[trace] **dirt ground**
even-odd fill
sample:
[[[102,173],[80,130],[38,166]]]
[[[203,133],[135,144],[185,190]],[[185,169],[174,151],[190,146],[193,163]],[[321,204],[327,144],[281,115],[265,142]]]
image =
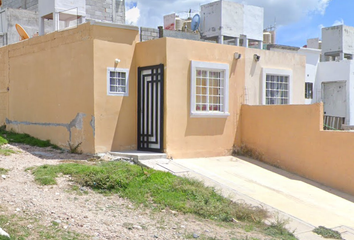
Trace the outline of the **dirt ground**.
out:
[[[192,216],[182,214],[167,210],[156,212],[143,207],[137,208],[127,200],[116,195],[106,196],[96,193],[88,189],[80,189],[89,192],[82,195],[80,190],[74,191],[68,175],[58,179],[58,184],[53,186],[41,186],[35,183],[33,175],[25,168],[47,164],[57,164],[67,160],[87,160],[91,156],[71,154],[49,148],[40,148],[18,144],[6,146],[20,152],[9,156],[0,156],[0,167],[11,170],[4,176],[0,176],[0,214],[9,216],[14,214],[22,219],[34,218],[39,220],[39,224],[50,227],[55,223],[56,227],[62,231],[69,231],[89,236],[86,238],[95,240],[104,239],[187,239],[191,238],[208,239],[270,239],[254,231],[250,232],[245,232],[245,226],[240,223],[234,223],[234,226],[221,226],[217,223]],[[25,227],[34,233],[27,239],[39,239],[35,225],[25,223]],[[6,231],[7,226],[0,226]]]

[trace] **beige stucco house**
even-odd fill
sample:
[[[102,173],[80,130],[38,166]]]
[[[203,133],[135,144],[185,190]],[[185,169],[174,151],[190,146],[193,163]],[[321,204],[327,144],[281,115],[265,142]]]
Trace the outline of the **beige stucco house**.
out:
[[[48,139],[63,148],[68,148],[68,143],[75,144],[81,143],[81,150],[88,153],[131,150],[141,150],[163,152],[176,158],[225,155],[229,153],[235,143],[240,142],[240,121],[241,106],[245,101],[250,104],[268,104],[273,103],[304,104],[305,57],[300,55],[180,39],[163,38],[140,43],[138,27],[98,23],[86,23],[75,28],[38,37],[0,48],[0,124],[19,132],[25,132],[42,139]]]

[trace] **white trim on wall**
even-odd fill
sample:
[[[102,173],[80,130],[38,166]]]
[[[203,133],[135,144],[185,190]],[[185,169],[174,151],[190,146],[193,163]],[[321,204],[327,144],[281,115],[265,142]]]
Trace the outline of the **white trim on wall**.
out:
[[[230,115],[228,111],[229,107],[229,65],[224,63],[203,62],[199,61],[191,61],[191,79],[190,112],[190,117],[226,117]],[[199,68],[201,70],[214,71],[223,71],[224,78],[223,97],[223,111],[197,111],[196,108],[196,72]]]
[[[116,68],[108,67],[107,70],[107,76],[106,80],[107,88],[107,95],[112,96],[129,96],[129,69],[121,68]],[[123,92],[112,92],[110,89],[110,74],[111,72],[124,73],[125,73],[125,91]]]

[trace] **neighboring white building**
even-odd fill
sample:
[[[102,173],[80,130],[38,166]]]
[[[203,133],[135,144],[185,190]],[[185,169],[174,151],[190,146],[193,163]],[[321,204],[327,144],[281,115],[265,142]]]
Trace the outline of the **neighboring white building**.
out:
[[[322,39],[321,62],[318,63],[315,84],[316,102],[323,102],[324,106],[324,114],[327,118],[325,124],[332,125],[331,122],[335,121],[347,125],[354,125],[354,62],[352,61],[354,52],[354,27],[342,25],[338,26],[328,27],[322,29]]]
[[[305,95],[305,104],[311,104],[319,102],[323,102],[324,106],[324,122],[329,128],[340,129],[345,125],[354,126],[354,63],[353,59],[354,53],[354,27],[342,25],[322,29],[322,42],[317,38],[307,40],[307,46],[303,48],[299,48],[279,45],[268,45],[268,50],[305,55],[306,59]]]
[[[60,12],[57,12],[61,21],[66,21],[69,10],[72,16],[76,12],[80,16],[84,15],[87,21],[91,20],[98,21],[121,24],[125,24],[125,0],[82,0],[78,1],[66,0],[7,0],[2,2],[0,6],[0,47],[6,45],[15,43],[19,41],[19,36],[15,28],[15,24],[20,24],[26,31],[30,37],[36,36],[40,29],[39,13],[41,11],[39,2],[44,2],[54,6],[54,3],[64,3],[60,5],[67,6],[63,9],[59,9]],[[45,29],[49,32],[53,31],[53,21],[49,20],[52,15],[48,15],[45,21]],[[74,8],[70,8],[71,4],[75,4],[78,2],[84,2],[85,13],[79,10],[75,11]],[[79,24],[81,21],[72,21],[71,26]],[[62,24],[63,29],[66,25]]]
[[[304,48],[300,48],[297,52],[302,55],[306,55],[306,66],[305,87],[305,104],[312,104],[317,102],[321,100],[321,90],[316,85],[316,81],[318,73],[318,66],[320,61],[321,51],[322,50],[316,49]]]

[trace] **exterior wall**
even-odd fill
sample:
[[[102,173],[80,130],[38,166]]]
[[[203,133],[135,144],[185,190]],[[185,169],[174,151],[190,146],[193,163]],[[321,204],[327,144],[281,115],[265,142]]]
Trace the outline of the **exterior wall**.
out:
[[[318,104],[297,106],[296,105],[270,106],[242,106],[242,143],[249,147],[258,151],[263,155],[264,161],[307,178],[354,195],[354,177],[351,170],[354,169],[354,162],[352,158],[354,151],[352,144],[354,140],[354,136],[352,132],[334,131],[323,131],[323,105],[319,103]]]
[[[129,29],[120,29],[116,31],[112,28],[106,27],[93,26],[94,50],[94,92],[95,98],[94,103],[95,141],[95,152],[119,151],[126,150],[136,150],[137,136],[137,86],[136,75],[137,69],[133,58],[136,44],[139,40],[139,29],[136,27],[129,27]],[[130,69],[129,78],[129,96],[107,96],[107,67],[120,68],[125,68]],[[115,64],[115,59],[120,59],[120,63]]]
[[[354,54],[354,47],[353,43],[354,39],[354,27],[344,25],[343,28],[343,40],[342,38],[343,44],[343,49],[344,53],[347,53]]]
[[[313,39],[308,39],[307,42],[307,48],[312,49],[321,49],[321,43],[319,38],[311,38]]]
[[[87,18],[96,20],[113,22],[123,24],[125,24],[125,1],[119,0],[86,0],[86,4]],[[38,11],[38,0],[7,0],[3,2],[2,8],[25,9],[32,11]]]
[[[351,96],[354,96],[354,61],[343,60],[338,62],[320,62],[318,66],[318,72],[316,80],[317,102],[319,102],[323,100],[321,96],[322,88],[322,84],[328,82],[333,82],[342,81],[346,82],[346,88],[347,96],[346,101],[347,107],[346,124],[350,125],[354,125],[354,98]]]
[[[61,147],[68,148],[68,142],[75,145],[82,142],[80,148],[85,152],[94,153],[94,130],[90,124],[91,118],[94,114],[93,101],[93,43],[90,24],[84,24],[78,28],[61,32],[57,32],[44,36],[31,39],[1,48],[2,51],[8,52],[8,80],[9,84],[8,101],[8,113],[6,117],[7,128],[20,132],[25,132],[41,139],[48,139]]]
[[[166,40],[167,55],[165,91],[165,126],[166,152],[175,158],[204,157],[226,155],[230,153],[235,140],[238,136],[237,128],[240,115],[240,107],[243,101],[245,65],[243,56],[240,60],[234,60],[234,53],[238,52],[244,56],[245,48],[218,44],[167,38]],[[229,81],[229,110],[230,116],[224,118],[206,117],[202,118],[194,117],[190,117],[191,69],[191,60],[220,63],[225,63],[229,65],[230,72]]]
[[[199,33],[187,32],[180,31],[168,30],[161,29],[160,35],[161,37],[176,38],[192,40],[198,41],[202,40],[200,39],[200,35]]]
[[[102,21],[115,22],[113,23],[125,24],[125,1],[117,0],[104,0],[106,1],[99,0],[101,1],[95,0],[86,0],[86,18],[88,19],[92,19]]]
[[[333,52],[342,53],[354,54],[354,47],[353,43],[354,39],[354,27],[342,25],[338,26],[335,26],[322,29],[322,40],[323,38],[322,49],[324,54]],[[339,58],[343,60],[343,57]]]
[[[244,5],[244,35],[245,35],[250,39],[261,41],[263,41],[263,35],[264,23],[263,25],[264,17],[264,9],[260,7],[252,6],[248,5]]]
[[[142,42],[151,40],[159,38],[159,30],[155,28],[140,27],[140,41]]]
[[[210,3],[201,6],[201,33],[204,35],[202,36],[207,38],[220,36],[220,35],[232,37],[240,37],[240,35],[246,35],[248,39],[263,41],[263,29],[264,13],[263,8],[258,7],[254,6],[246,5],[228,1],[217,1]]]
[[[26,30],[30,37],[39,32],[38,0],[5,0],[1,8],[5,10],[6,17],[2,20],[0,17],[0,25],[4,25],[3,29],[6,34],[5,37],[0,34],[0,46],[11,44],[19,41],[19,36],[15,28],[15,24],[19,24]],[[125,24],[125,1],[113,0],[86,0],[86,10],[87,12],[86,19],[96,20],[106,22],[112,22],[120,24]],[[53,32],[53,25],[52,21],[45,21],[46,32]],[[64,23],[62,21],[59,28],[64,29]],[[3,20],[6,19],[6,22]]]
[[[301,55],[307,56],[306,57],[306,65],[305,82],[308,82],[313,83],[313,99],[305,99],[305,104],[312,104],[317,102],[318,96],[321,97],[321,93],[316,90],[316,79],[318,66],[320,58],[321,51],[317,49],[302,48],[297,52]]]
[[[222,8],[221,1],[215,1],[217,2],[208,3],[210,4],[201,5],[201,32],[203,35],[203,37],[207,37],[207,38],[221,35],[221,28],[222,22],[221,23],[222,16],[221,18]],[[241,14],[233,14],[234,19],[233,17],[234,23],[238,25],[235,29],[235,34],[241,34],[238,32],[242,32],[243,28],[242,24],[239,23],[243,23],[242,18],[243,14],[239,13]],[[237,20],[239,21],[234,21]]]
[[[339,25],[341,26],[335,26],[326,28],[322,28],[322,49],[323,53],[334,52],[343,52],[343,25]]]
[[[167,37],[185,39],[200,41],[200,34],[198,33],[186,32],[170,30],[152,28],[140,27],[140,40],[141,42],[146,41],[153,40],[158,38]]]
[[[8,50],[4,48],[0,48],[0,126],[5,125],[6,118],[8,115],[8,98],[9,96],[8,91],[9,87],[8,68],[9,64],[8,63]]]
[[[305,69],[306,61],[305,57],[297,54],[276,52],[256,49],[246,48],[245,51],[245,72],[245,104],[258,105],[262,104],[263,92],[264,91],[262,86],[264,80],[262,74],[263,69],[267,68],[279,70],[288,70],[292,71],[291,96],[291,104],[304,104],[305,102],[304,94],[305,78]],[[256,62],[253,57],[255,53],[260,56],[260,60]]]
[[[33,11],[37,11],[38,9],[38,0],[4,0],[2,4],[2,8],[6,8],[23,9],[27,9]]]
[[[27,10],[17,9],[6,9],[4,13],[6,16],[7,21],[7,25],[5,31],[7,34],[7,41],[4,42],[5,44],[1,40],[0,42],[0,46],[6,45],[7,44],[5,43],[10,44],[17,43],[19,40],[19,35],[15,27],[15,24],[20,24],[26,31],[31,38],[35,33],[39,32],[38,31],[38,16],[35,12]]]

